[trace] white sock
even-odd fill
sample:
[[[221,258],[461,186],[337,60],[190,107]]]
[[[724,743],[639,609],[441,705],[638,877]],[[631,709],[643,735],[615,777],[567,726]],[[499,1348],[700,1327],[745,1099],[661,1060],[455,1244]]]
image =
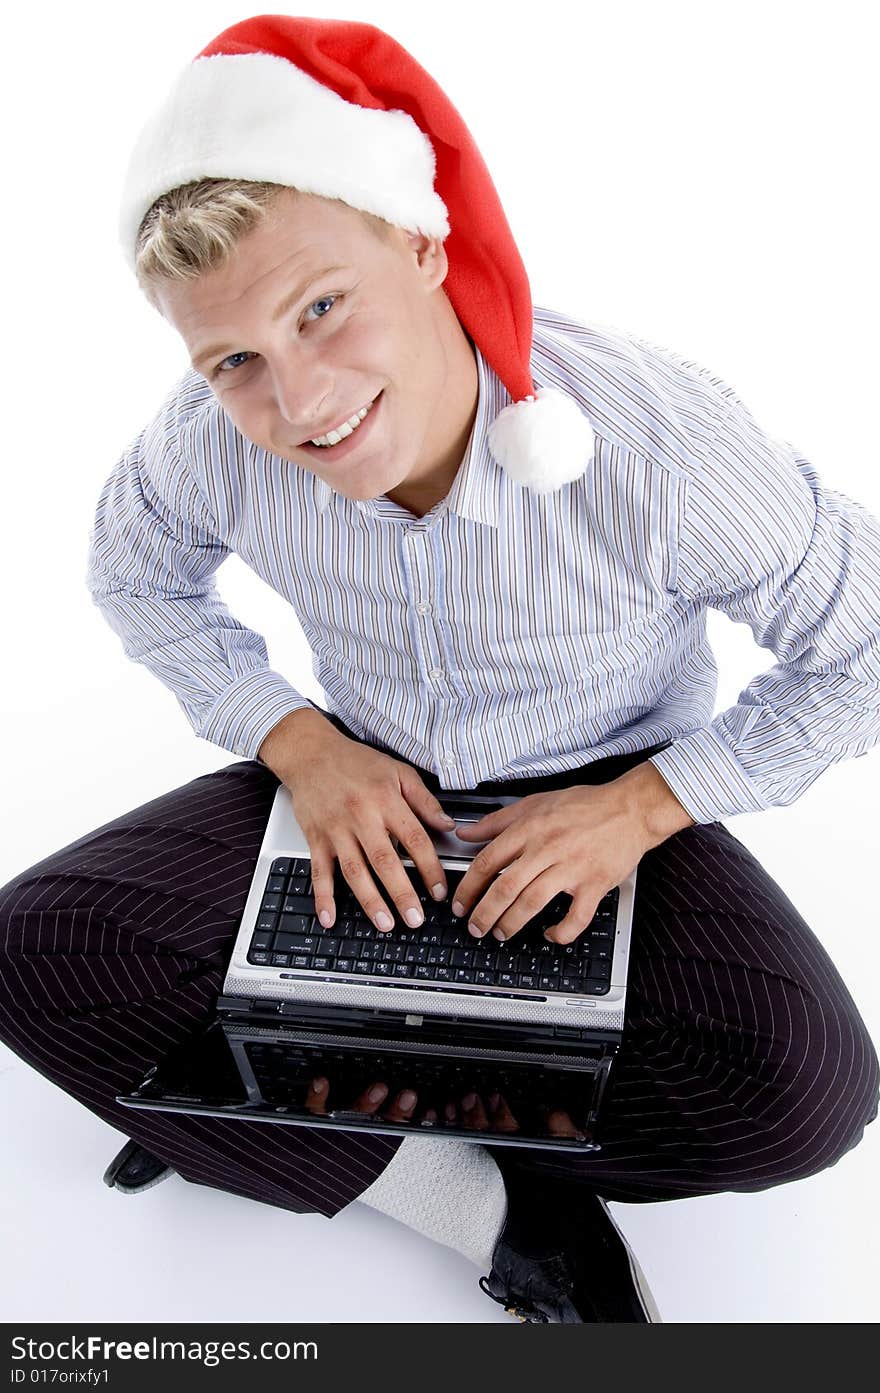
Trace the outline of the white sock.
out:
[[[357,1199],[420,1233],[463,1254],[486,1274],[490,1272],[493,1252],[507,1213],[507,1195],[502,1175],[494,1159],[483,1146],[453,1138],[406,1137],[381,1175]]]

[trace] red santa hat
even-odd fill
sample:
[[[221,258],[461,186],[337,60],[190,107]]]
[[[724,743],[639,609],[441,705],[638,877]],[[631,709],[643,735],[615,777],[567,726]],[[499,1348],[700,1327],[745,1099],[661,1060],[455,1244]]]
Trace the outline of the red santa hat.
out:
[[[533,313],[528,278],[490,174],[460,114],[433,79],[399,43],[379,29],[366,23],[262,14],[229,27],[212,40],[179,75],[162,105],[142,130],[132,153],[121,198],[120,235],[127,261],[134,269],[137,230],[157,197],[187,182],[214,177],[273,182],[346,203],[405,229],[443,240],[449,264],[444,289],[458,318],[508,392],[512,402],[498,413],[487,434],[491,454],[516,482],[541,494],[555,491],[584,473],[593,456],[593,430],[578,402],[556,388],[534,388],[531,372]]]

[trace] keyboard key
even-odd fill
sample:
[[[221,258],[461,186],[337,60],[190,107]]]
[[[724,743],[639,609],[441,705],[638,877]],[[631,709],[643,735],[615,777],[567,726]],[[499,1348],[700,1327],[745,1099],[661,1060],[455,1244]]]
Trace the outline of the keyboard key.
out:
[[[284,893],[287,884],[285,876],[270,875],[267,881],[264,893],[269,894],[275,894]]]
[[[319,941],[317,935],[311,935],[279,932],[276,936],[276,947],[278,951],[292,951],[296,950],[307,951],[314,951],[318,949]]]
[[[289,954],[274,952],[272,955],[272,965],[286,967],[290,966]]]
[[[273,933],[276,927],[278,916],[273,913],[265,914],[261,913],[257,918],[256,929],[262,931]]]
[[[284,912],[279,916],[277,927],[279,931],[290,933],[307,933],[312,930],[314,915],[293,914]]]
[[[261,965],[266,965],[270,964],[271,956],[268,952],[262,951],[256,951],[252,950],[248,955],[248,961],[254,964]]]
[[[292,870],[295,862],[289,858],[279,858],[274,860],[271,865],[270,872],[272,876],[280,875],[281,876],[287,876]]]
[[[267,951],[271,950],[274,936],[270,933],[257,932],[253,936],[251,943],[251,949],[262,951]]]

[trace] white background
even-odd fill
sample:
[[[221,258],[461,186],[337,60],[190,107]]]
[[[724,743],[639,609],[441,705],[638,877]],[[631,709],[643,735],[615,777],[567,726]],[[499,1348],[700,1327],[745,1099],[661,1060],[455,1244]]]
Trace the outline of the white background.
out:
[[[309,0],[308,14],[370,21],[394,35],[442,85],[467,121],[491,171],[530,275],[535,303],[623,327],[708,365],[733,385],[765,429],[798,445],[830,486],[880,514],[877,432],[877,225],[874,200],[877,110],[873,8],[860,3],[579,3],[332,4]],[[116,244],[118,193],[131,142],[172,79],[217,32],[259,10],[200,0],[42,5],[5,21],[3,258],[5,430],[2,551],[4,783],[0,883],[126,810],[234,759],[193,735],[173,696],[124,655],[84,588],[88,534],[102,482],[187,364],[182,343],[142,298]],[[335,1219],[299,1216],[175,1179],[130,1199],[102,1187],[99,1175],[124,1138],[0,1045],[0,1106],[5,1110],[0,1193],[7,1257],[0,1278],[3,1320],[510,1320],[476,1288],[476,1270],[463,1258],[356,1204]],[[878,1238],[876,1187],[880,1124],[835,1169],[764,1193],[615,1207],[669,1321],[873,1321],[872,1249]],[[876,751],[827,771],[794,806],[727,820],[798,907],[835,960],[874,1038],[878,1039]],[[223,565],[218,586],[234,614],[267,637],[271,665],[323,705],[295,615],[234,556]],[[716,712],[775,659],[742,627],[713,612],[708,625],[721,670]],[[229,1279],[229,1253],[260,1273],[259,1283]]]

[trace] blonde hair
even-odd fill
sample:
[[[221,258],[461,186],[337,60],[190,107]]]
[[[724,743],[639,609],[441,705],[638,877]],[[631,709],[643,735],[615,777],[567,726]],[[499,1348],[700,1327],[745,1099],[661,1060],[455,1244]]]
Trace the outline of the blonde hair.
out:
[[[154,307],[158,308],[154,293],[156,282],[162,280],[186,281],[218,267],[232,254],[239,241],[258,225],[282,193],[300,193],[289,186],[266,182],[211,178],[186,183],[163,194],[153,203],[141,222],[137,235],[135,272],[140,288]],[[389,240],[393,225],[372,214],[356,210],[379,239]]]

